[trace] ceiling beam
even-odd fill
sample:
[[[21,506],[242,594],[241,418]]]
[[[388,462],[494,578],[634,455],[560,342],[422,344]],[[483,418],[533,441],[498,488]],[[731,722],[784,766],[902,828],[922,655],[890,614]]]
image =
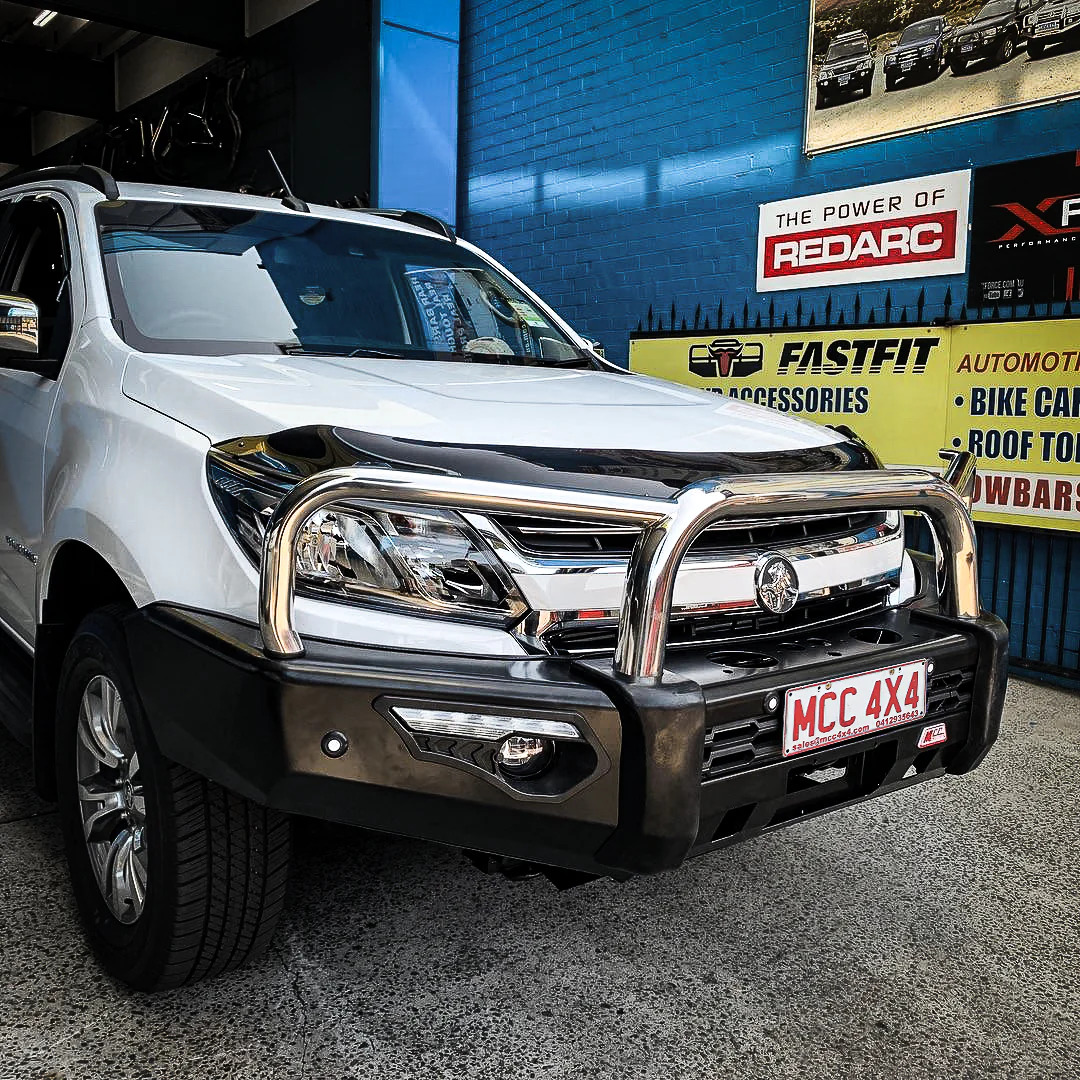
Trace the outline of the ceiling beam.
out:
[[[230,49],[243,44],[245,28],[245,0],[55,0],[49,0],[50,8],[62,14],[215,49]]]
[[[110,116],[115,110],[114,66],[112,60],[103,61],[6,42],[0,42],[0,99],[24,105],[36,110],[46,110],[99,119]]]

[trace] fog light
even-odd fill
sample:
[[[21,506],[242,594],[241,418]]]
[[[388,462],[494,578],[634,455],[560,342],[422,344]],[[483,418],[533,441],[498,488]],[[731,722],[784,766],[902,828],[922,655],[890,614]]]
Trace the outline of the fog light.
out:
[[[507,738],[500,744],[495,754],[495,761],[500,770],[510,776],[522,778],[537,776],[549,767],[554,757],[555,747],[552,739],[515,735]]]

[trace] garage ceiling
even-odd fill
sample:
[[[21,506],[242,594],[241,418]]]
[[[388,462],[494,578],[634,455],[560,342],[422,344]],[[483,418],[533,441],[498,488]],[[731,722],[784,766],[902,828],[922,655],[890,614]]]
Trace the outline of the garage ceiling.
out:
[[[50,8],[0,1],[0,162],[23,163],[93,123],[114,117],[118,104],[124,108],[163,89],[154,72],[168,71],[170,80],[178,79],[210,62],[216,55],[242,49],[250,26],[259,30],[315,2],[304,0],[55,0]]]

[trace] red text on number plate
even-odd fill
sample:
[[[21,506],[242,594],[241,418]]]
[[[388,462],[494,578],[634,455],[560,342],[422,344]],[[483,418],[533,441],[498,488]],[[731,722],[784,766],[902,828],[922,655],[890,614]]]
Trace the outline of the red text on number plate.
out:
[[[920,719],[926,714],[926,659],[807,685],[789,690],[786,695],[783,731],[783,755],[787,757],[828,746]]]

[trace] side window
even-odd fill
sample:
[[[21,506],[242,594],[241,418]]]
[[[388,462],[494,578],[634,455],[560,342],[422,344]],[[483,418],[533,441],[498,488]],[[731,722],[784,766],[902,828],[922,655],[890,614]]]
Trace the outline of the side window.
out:
[[[39,306],[40,356],[49,359],[64,359],[71,336],[72,318],[69,260],[64,221],[60,208],[51,198],[26,198],[14,204],[5,215],[4,241],[0,253],[0,292],[28,297]]]

